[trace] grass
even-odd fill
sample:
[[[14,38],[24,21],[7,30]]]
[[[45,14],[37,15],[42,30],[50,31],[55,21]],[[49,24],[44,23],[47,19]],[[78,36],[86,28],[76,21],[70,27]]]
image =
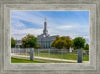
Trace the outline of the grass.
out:
[[[35,59],[35,61],[25,60],[27,59],[17,58],[11,57],[11,63],[75,63],[73,62],[67,62],[63,61],[65,62],[59,61],[49,60],[39,59]]]
[[[34,55],[40,57],[53,58],[63,59],[72,60],[77,60],[77,52],[69,53],[62,53],[64,54],[58,53],[51,53],[52,51],[56,52],[54,50],[50,50],[50,54],[49,55],[48,50],[44,49],[43,51],[43,49],[41,50],[40,48],[39,52],[40,51],[38,56],[38,51],[35,51]],[[83,56],[83,61],[89,61],[89,57],[87,56]],[[29,53],[23,53],[25,54],[21,53],[21,55],[25,55],[29,56]],[[44,53],[44,51],[45,51],[45,52]]]
[[[51,54],[45,53],[39,53],[39,57],[44,57],[53,58],[64,59],[73,60],[77,60],[77,54],[75,53],[63,53],[63,55],[59,53],[49,53]],[[87,56],[88,57],[84,56],[83,57],[83,61],[89,61],[89,57]],[[38,56],[38,53],[36,51],[34,55],[37,56]],[[30,54],[26,55],[29,56],[29,55]],[[23,55],[25,55],[24,53]]]
[[[57,58],[62,59],[60,58],[71,60],[77,60],[77,54],[73,53],[63,53],[63,55],[58,53],[50,53],[52,54],[44,53],[39,53],[39,57],[44,57]],[[89,57],[84,57],[83,55],[83,61],[89,61]],[[36,56],[38,56],[36,52],[35,55]]]
[[[46,63],[44,62],[36,61],[32,61],[24,59],[16,58],[11,57],[11,63]]]

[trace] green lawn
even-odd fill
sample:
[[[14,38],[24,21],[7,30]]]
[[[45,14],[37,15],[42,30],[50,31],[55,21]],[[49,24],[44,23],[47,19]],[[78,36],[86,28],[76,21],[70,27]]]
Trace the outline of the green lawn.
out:
[[[11,63],[46,63],[44,62],[36,61],[32,61],[24,59],[16,58],[11,57]]]
[[[41,52],[39,52],[39,55],[38,55],[38,52],[35,51],[35,53],[34,54],[35,56],[38,56],[38,57],[57,58],[59,59],[77,60],[77,53],[76,52],[73,52],[73,53],[63,53],[62,55],[61,53],[52,53],[50,52],[50,54],[48,53],[48,50],[46,50],[44,49],[44,50],[40,50]],[[83,56],[83,61],[89,61],[89,57],[87,56],[87,57],[86,56]],[[27,53],[27,56],[29,56],[29,53]],[[43,51],[46,51],[46,52],[43,52]],[[52,50],[51,50],[52,51]]]
[[[50,53],[52,54],[44,53],[39,53],[39,57],[46,57],[53,58],[57,58],[62,59],[60,58],[72,60],[77,60],[77,54],[73,53],[64,53],[63,55],[58,53]],[[89,61],[89,57],[83,57],[83,61]],[[35,55],[36,56],[38,56],[36,52]]]
[[[35,61],[25,60],[27,59],[17,58],[11,57],[11,63],[75,63],[73,62],[67,62],[63,61],[65,62],[59,61],[49,60],[39,59],[35,59]]]

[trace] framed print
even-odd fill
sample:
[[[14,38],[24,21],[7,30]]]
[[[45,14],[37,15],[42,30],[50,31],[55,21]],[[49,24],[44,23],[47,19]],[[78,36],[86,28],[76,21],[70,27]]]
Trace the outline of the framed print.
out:
[[[99,74],[100,65],[99,60],[100,53],[99,46],[100,42],[99,31],[99,15],[100,1],[96,0],[97,1],[87,0],[88,1],[78,0],[80,1],[74,0],[69,1],[67,0],[65,1],[61,0],[55,1],[57,0],[51,1],[45,1],[41,0],[35,1],[37,0],[28,1],[24,1],[20,0],[16,1],[16,0],[11,1],[7,0],[9,1],[0,1],[1,3],[1,8],[0,17],[1,15],[0,36],[0,63],[1,69],[0,73],[3,74],[9,74],[13,73],[18,74],[16,73],[23,74],[27,74],[25,73],[34,74],[49,74],[47,73],[54,74],[73,74],[71,73],[79,74],[83,73],[90,74]]]
[[[33,60],[33,63],[77,63],[77,59],[81,61],[80,63],[89,63],[89,11],[26,11],[16,11],[12,10],[11,13],[11,63],[24,63],[24,62],[21,62],[21,59],[29,61],[29,59]],[[78,49],[81,50],[83,50],[83,55],[78,56],[83,58],[81,59],[77,58],[79,51],[78,53]],[[78,42],[79,44],[77,44],[81,46],[83,47],[79,49],[76,45]],[[32,59],[31,57],[30,54],[31,56],[30,50],[32,49],[33,51],[32,55]],[[18,58],[18,61],[20,57],[20,60],[19,62],[14,61],[15,59],[17,60]],[[30,62],[26,62],[25,63],[29,63]],[[85,19],[84,17],[85,15]],[[77,16],[77,20],[76,18]],[[82,42],[82,46],[81,44]],[[73,22],[75,23],[72,23]]]

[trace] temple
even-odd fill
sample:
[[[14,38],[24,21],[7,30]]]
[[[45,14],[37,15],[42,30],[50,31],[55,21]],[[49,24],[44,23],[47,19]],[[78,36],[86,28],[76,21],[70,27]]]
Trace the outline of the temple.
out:
[[[37,36],[38,40],[38,44],[40,45],[40,48],[51,48],[51,43],[52,45],[53,40],[55,40],[56,36],[57,36],[59,35],[50,36],[48,33],[47,27],[46,16],[45,18],[44,27],[43,34]]]

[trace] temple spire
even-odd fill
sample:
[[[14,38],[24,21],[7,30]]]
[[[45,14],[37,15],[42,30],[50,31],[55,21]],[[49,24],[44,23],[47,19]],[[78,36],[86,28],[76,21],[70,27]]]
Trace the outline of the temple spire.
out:
[[[43,34],[46,35],[48,34],[47,25],[46,19],[47,21],[46,16],[45,17],[44,27]]]

